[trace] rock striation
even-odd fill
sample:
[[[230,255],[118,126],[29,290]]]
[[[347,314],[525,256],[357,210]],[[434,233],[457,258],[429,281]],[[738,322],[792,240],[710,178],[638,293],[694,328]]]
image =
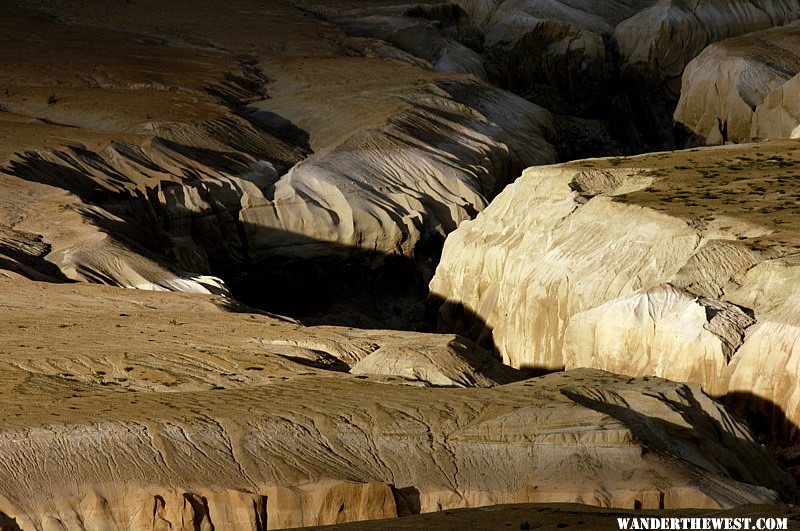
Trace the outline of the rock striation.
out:
[[[798,206],[790,194],[800,145],[776,142],[735,148],[656,154],[626,159],[598,159],[531,169],[502,193],[475,221],[465,222],[448,239],[430,290],[442,302],[439,312],[440,329],[459,331],[498,351],[507,365],[551,371],[586,366],[631,375],[654,375],[699,383],[710,393],[728,397],[733,404],[764,420],[770,432],[794,442],[800,417],[794,371],[797,355],[797,301],[788,287],[796,274],[800,241],[792,220]]]
[[[747,503],[774,503],[792,496],[794,481],[728,410],[701,392],[698,386],[651,378],[627,378],[587,368],[498,386],[521,377],[514,369],[499,367],[486,352],[460,337],[302,325],[266,315],[224,310],[228,300],[199,295],[122,290],[84,284],[41,284],[0,272],[0,311],[4,341],[0,349],[0,420],[0,512],[5,529],[210,529],[214,528],[261,529],[320,525],[498,503],[579,502],[603,507],[650,508],[725,508]],[[367,361],[380,355],[382,375],[372,376]],[[409,375],[403,365],[409,358],[422,373]]]
[[[710,145],[732,142],[744,142],[760,138],[794,138],[796,129],[800,124],[800,109],[796,95],[800,80],[800,25],[794,24],[789,26],[750,34],[722,41],[707,48],[687,66],[682,82],[681,97],[675,113],[675,121],[686,129],[696,141]]]
[[[621,22],[654,2],[650,1],[624,2],[556,1],[521,0],[489,1],[463,0],[458,3],[484,31],[486,46],[499,65],[503,79],[513,90],[554,111],[565,114],[597,113],[599,107],[607,103],[607,91],[615,74],[614,58],[610,43],[614,28]]]

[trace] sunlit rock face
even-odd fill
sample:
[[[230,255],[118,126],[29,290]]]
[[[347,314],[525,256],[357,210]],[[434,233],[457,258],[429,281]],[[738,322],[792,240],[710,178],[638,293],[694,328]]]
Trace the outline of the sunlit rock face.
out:
[[[786,169],[798,166],[798,143],[789,141],[742,147],[658,154],[622,159],[597,159],[528,170],[473,221],[464,223],[448,239],[430,290],[443,304],[439,311],[440,329],[460,331],[494,349],[512,366],[551,370],[588,366],[630,375],[653,375],[700,383],[710,393],[729,396],[732,403],[766,420],[775,434],[794,441],[800,416],[794,372],[797,355],[797,300],[789,286],[797,274],[797,252],[800,242],[791,222],[797,203],[788,195]],[[759,189],[748,195],[751,185]]]
[[[637,509],[722,508],[793,501],[796,484],[740,417],[710,396],[719,393],[774,432],[792,437],[796,419],[797,267],[796,202],[785,185],[797,158],[791,143],[549,166],[565,144],[604,146],[613,114],[646,109],[617,90],[623,65],[634,94],[659,96],[674,68],[657,66],[704,25],[730,32],[784,23],[786,2],[739,4],[710,16],[707,3],[528,1],[446,4],[321,0],[21,1],[0,3],[0,457],[0,529],[273,529],[397,517],[416,513],[521,502],[570,503]],[[560,135],[567,120],[583,136]],[[701,24],[680,26],[689,11]],[[438,334],[429,317],[440,305]]]
[[[697,142],[713,145],[728,142],[745,142],[757,139],[774,138],[795,138],[800,119],[800,102],[797,89],[800,82],[800,25],[792,25],[725,40],[710,46],[688,65],[683,77],[680,103],[675,112],[675,122],[685,128]]]

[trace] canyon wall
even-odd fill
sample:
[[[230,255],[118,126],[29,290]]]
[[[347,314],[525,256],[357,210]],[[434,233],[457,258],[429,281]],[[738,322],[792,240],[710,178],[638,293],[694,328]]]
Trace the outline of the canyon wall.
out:
[[[506,364],[550,371],[589,366],[630,375],[654,375],[699,383],[711,394],[730,397],[731,403],[764,418],[781,436],[794,441],[799,420],[796,377],[797,302],[790,287],[797,273],[798,236],[791,222],[798,206],[790,190],[799,156],[797,143],[780,142],[721,149],[654,154],[626,159],[597,159],[528,170],[474,221],[465,222],[449,238],[430,290],[442,304],[439,313],[440,330],[457,330],[496,350]]]

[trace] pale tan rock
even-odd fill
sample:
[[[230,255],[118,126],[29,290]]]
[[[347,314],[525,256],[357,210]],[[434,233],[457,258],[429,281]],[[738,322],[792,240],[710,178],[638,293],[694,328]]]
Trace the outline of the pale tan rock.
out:
[[[465,387],[486,387],[501,383],[508,383],[522,378],[519,374],[498,362],[489,353],[463,338],[454,337],[445,345],[445,341],[430,342],[427,337],[420,335],[420,341],[406,341],[397,346],[382,346],[354,364],[350,369],[351,374],[395,376],[414,382],[420,382],[442,386]],[[426,342],[432,346],[427,347]]]
[[[751,138],[790,138],[795,139],[800,138],[800,100],[798,96],[800,92],[800,73],[776,89],[772,91],[756,109],[751,131]]]
[[[781,260],[774,260],[761,263],[749,270],[737,280],[742,286],[730,291],[731,300],[746,306],[758,308],[758,321],[748,332],[746,340],[728,368],[728,392],[736,398],[735,402],[741,411],[751,410],[757,414],[761,421],[778,433],[785,433],[792,441],[798,438],[798,420],[800,416],[800,390],[797,385],[798,357],[800,353],[800,304],[795,287],[800,273],[797,255]]]
[[[587,202],[570,185],[584,175],[568,167],[554,166],[530,169],[497,198],[479,221],[464,223],[446,242],[442,260],[431,284],[431,293],[446,300],[440,314],[440,323],[460,329],[461,320],[482,322],[490,332],[504,361],[514,366],[558,370],[564,367],[564,334],[572,316],[615,298],[629,295],[658,283],[678,270],[700,246],[700,235],[683,221],[651,210],[621,205],[600,194]],[[594,173],[603,178],[609,175],[623,179],[630,171],[609,169]],[[613,263],[611,275],[603,265]],[[517,197],[524,197],[523,203],[517,203]]]
[[[766,417],[766,426],[785,441],[796,441],[798,421],[795,335],[799,324],[793,288],[800,239],[795,222],[796,202],[790,199],[786,171],[799,165],[797,142],[788,141],[649,155],[627,159],[597,159],[528,170],[474,221],[466,222],[446,240],[443,257],[430,288],[443,303],[439,315],[440,329],[461,332],[497,350],[507,364],[553,370],[576,367],[594,367],[623,374],[659,376],[700,383],[708,392],[725,397],[743,411]]]
[[[351,37],[332,24],[284,3],[258,15],[262,27],[279,28],[251,42],[239,33],[254,23],[246,8],[208,7],[218,14],[198,17],[191,2],[177,2],[152,25],[148,10],[86,9],[89,4],[68,2],[59,5],[59,18],[43,19],[40,12],[5,6],[6,65],[0,80],[11,88],[0,96],[3,108],[0,162],[7,180],[18,184],[2,201],[1,210],[17,209],[7,223],[46,241],[49,253],[36,258],[69,279],[135,288],[225,293],[228,289],[218,277],[235,278],[249,267],[260,272],[291,270],[262,262],[329,261],[377,269],[386,254],[411,262],[430,261],[443,237],[463,220],[473,217],[524,166],[555,161],[550,114],[540,107],[465,74],[449,73],[359,52],[366,39]],[[431,51],[435,65],[478,61],[447,38],[445,49]],[[66,42],[54,54],[47,44],[26,36],[34,23],[52,39]],[[387,11],[402,23],[432,31],[437,21],[402,15]],[[29,202],[18,180],[53,187]],[[194,52],[194,37],[201,34],[213,44]],[[69,67],[79,62],[93,67],[79,76]],[[208,19],[227,21],[209,29]]]
[[[655,86],[659,86],[677,99],[680,91],[681,76],[686,65],[707,46],[719,40],[790,23],[800,17],[800,4],[795,0],[766,1],[726,0],[691,0],[687,2],[667,0],[662,0],[641,11],[618,25],[614,33],[622,58],[623,78],[648,80]]]
[[[572,316],[566,329],[564,360],[566,367],[595,367],[622,374],[636,372],[638,367],[663,377],[684,381],[702,382],[707,391],[718,395],[727,392],[724,377],[732,354],[737,351],[743,342],[746,331],[755,321],[733,304],[701,298],[668,285],[663,285],[613,300]]]
[[[493,51],[511,87],[556,112],[570,114],[608,115],[608,107],[616,96],[615,111],[632,113],[651,128],[661,126],[661,106],[672,112],[680,94],[681,77],[687,64],[709,45],[723,39],[787,24],[800,17],[800,4],[795,0],[765,1],[694,0],[690,1],[650,0],[597,2],[588,0],[458,0],[459,4],[485,32],[487,47]],[[652,114],[650,124],[642,115]],[[653,131],[641,131],[645,136]]]
[[[795,118],[799,111],[791,97],[796,93],[791,87],[797,83],[791,81],[800,71],[800,26],[794,25],[750,34],[722,41],[709,47],[688,65],[682,79],[681,99],[675,112],[675,120],[703,142],[711,145],[726,142],[745,142],[754,138],[789,138],[800,122]]]

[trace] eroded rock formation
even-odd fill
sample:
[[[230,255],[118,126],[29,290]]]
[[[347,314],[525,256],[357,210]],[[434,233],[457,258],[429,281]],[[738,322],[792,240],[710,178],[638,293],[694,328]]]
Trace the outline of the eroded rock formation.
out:
[[[446,336],[327,327],[306,327],[267,315],[224,311],[227,300],[197,295],[120,290],[101,286],[35,283],[0,272],[2,330],[0,400],[0,512],[22,529],[46,529],[62,526],[73,529],[267,529],[380,518],[451,508],[515,502],[573,502],[629,508],[729,507],[745,503],[773,503],[793,494],[794,482],[736,418],[694,386],[657,379],[634,379],[586,369],[498,386],[521,377],[466,340]],[[371,376],[366,362],[378,355],[383,375]],[[409,362],[426,374],[410,374],[402,365]],[[440,387],[455,385],[471,387],[457,390]]]
[[[797,256],[800,240],[792,223],[798,207],[791,189],[800,145],[776,142],[737,148],[655,154],[627,159],[599,159],[528,170],[474,221],[464,223],[449,237],[430,290],[445,303],[440,310],[440,328],[460,331],[498,350],[507,364],[549,370],[589,366],[630,375],[655,375],[700,383],[711,393],[730,396],[732,403],[765,418],[775,433],[794,441],[800,420],[795,369],[798,337],[797,302],[789,286],[798,273]]]
[[[680,101],[675,112],[675,121],[686,129],[697,141],[711,145],[727,142],[744,142],[761,138],[794,138],[796,129],[800,126],[800,101],[797,96],[800,81],[800,25],[794,24],[789,26],[750,34],[722,41],[707,48],[687,66],[683,78]]]
[[[637,129],[627,132],[630,141],[646,146],[671,143],[671,115],[680,93],[682,75],[686,65],[710,44],[723,39],[787,24],[800,17],[800,4],[797,0],[763,1],[694,0],[690,1],[652,0],[597,2],[585,0],[542,1],[538,0],[459,0],[459,4],[485,32],[487,48],[494,53],[504,81],[514,90],[558,113],[600,117]]]
[[[740,419],[700,389],[722,395],[792,439],[796,420],[797,267],[796,199],[785,189],[797,157],[792,143],[625,160],[614,159],[535,168],[488,204],[524,167],[555,162],[555,122],[549,110],[489,84],[502,77],[521,94],[578,117],[559,118],[559,130],[609,131],[621,64],[661,91],[700,41],[783,23],[793,17],[790,0],[742,3],[698,2],[462,2],[458,5],[320,0],[203,2],[26,0],[0,5],[0,419],[0,529],[269,529],[392,517],[444,509],[519,502],[578,502],[602,507],[714,509],[794,500],[797,485]],[[439,334],[384,329],[426,327],[423,297],[445,239],[453,230],[432,287],[444,303]],[[304,322],[245,306],[242,301],[291,312]],[[787,108],[790,94],[764,100],[775,113]],[[685,55],[672,59],[677,39],[691,43]],[[535,373],[567,367],[576,369],[533,379]]]
[[[67,22],[10,6],[5,7],[6,69],[3,74],[2,125],[15,133],[3,138],[3,178],[23,190],[14,178],[67,190],[68,195],[43,187],[29,207],[12,194],[2,200],[17,209],[8,224],[43,239],[50,248],[38,258],[40,270],[55,267],[62,277],[127,287],[220,293],[229,292],[273,308],[295,310],[291,305],[326,303],[315,295],[357,288],[366,271],[381,270],[388,259],[405,275],[397,284],[425,286],[444,237],[461,221],[475,216],[501,188],[527,165],[553,162],[552,125],[548,111],[468,75],[442,72],[381,40],[345,34],[340,28],[291,5],[260,13],[261,24],[280,28],[252,42],[238,38],[238,32],[205,27],[211,15],[192,18],[190,2],[172,4],[173,19],[186,22],[163,28],[156,43],[146,9],[85,11],[84,3],[64,2],[59,13],[74,17]],[[437,17],[452,21],[453,44],[470,37],[462,12],[405,8],[385,11],[400,21],[400,33],[386,40],[414,41],[418,32],[434,32]],[[246,10],[217,6],[228,27],[254,25]],[[55,53],[25,32],[33,22],[62,44]],[[434,51],[436,64],[459,62],[447,50]],[[209,40],[200,44],[187,34],[187,24]],[[354,14],[345,10],[337,20],[347,29]],[[72,67],[78,60],[93,65],[86,72]],[[52,225],[51,209],[59,212],[64,223]],[[306,44],[310,33],[319,35],[315,45]]]

